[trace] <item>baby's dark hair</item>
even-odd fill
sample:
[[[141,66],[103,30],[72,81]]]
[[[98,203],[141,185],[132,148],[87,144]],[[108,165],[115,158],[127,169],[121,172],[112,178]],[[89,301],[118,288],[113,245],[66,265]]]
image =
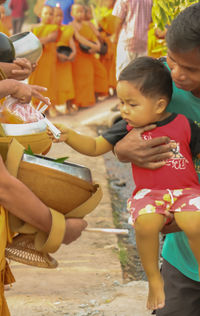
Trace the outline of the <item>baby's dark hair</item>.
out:
[[[167,98],[168,102],[171,100],[172,94],[172,81],[170,72],[164,64],[160,60],[145,56],[143,57],[139,57],[130,62],[120,73],[118,81],[127,81],[133,83],[140,91],[145,97],[164,96]]]

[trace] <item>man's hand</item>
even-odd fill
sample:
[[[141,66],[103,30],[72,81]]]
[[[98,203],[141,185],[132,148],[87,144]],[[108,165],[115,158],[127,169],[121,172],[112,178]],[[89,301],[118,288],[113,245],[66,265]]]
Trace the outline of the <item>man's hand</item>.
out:
[[[78,218],[70,218],[66,219],[66,228],[65,235],[63,241],[63,243],[67,245],[74,241],[80,237],[83,230],[87,227],[87,223],[85,220]]]
[[[29,77],[32,72],[35,68],[35,64],[32,65],[29,60],[28,60],[25,58],[15,58],[17,59],[12,62],[16,65],[16,68],[11,71],[12,75],[12,78],[18,80],[23,80]]]
[[[118,159],[123,162],[133,162],[134,164],[143,168],[156,169],[165,165],[166,160],[173,156],[171,150],[174,146],[170,141],[169,137],[165,136],[148,140],[144,140],[141,136],[145,131],[149,131],[155,128],[157,125],[151,125],[141,128],[135,128],[129,132],[126,136],[115,145],[114,151]]]

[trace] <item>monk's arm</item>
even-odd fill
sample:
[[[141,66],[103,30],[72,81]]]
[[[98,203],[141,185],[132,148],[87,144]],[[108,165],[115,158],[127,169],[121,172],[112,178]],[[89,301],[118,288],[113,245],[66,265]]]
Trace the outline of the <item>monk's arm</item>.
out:
[[[44,232],[49,233],[51,229],[52,221],[51,214],[49,208],[45,205],[21,182],[16,178],[9,174],[0,155],[0,204],[7,210],[14,215]],[[79,238],[82,232],[87,225],[86,221],[80,218],[69,218],[65,220],[65,231],[63,241],[64,244],[68,244]]]
[[[44,45],[51,42],[56,42],[58,36],[58,32],[57,30],[53,32],[52,32],[48,35],[45,37],[43,37],[39,38],[40,42]]]
[[[115,33],[111,36],[112,40],[112,42],[113,42],[117,43],[118,41],[119,35],[124,21],[122,21],[124,20],[116,16],[116,19],[114,21],[114,25]]]
[[[51,227],[51,215],[48,207],[41,202],[25,185],[16,178],[10,175],[5,167],[1,157],[0,158],[0,170],[1,174],[0,181],[0,205],[1,205],[10,212],[24,221],[31,224],[35,227],[45,232],[49,232]]]
[[[73,37],[69,40],[69,46],[71,47],[72,51],[72,52],[69,57],[70,60],[73,60],[76,54],[76,48],[75,43]]]
[[[84,37],[82,35],[81,36],[79,32],[75,30],[75,37],[78,42],[84,45],[88,46],[93,49],[97,51],[101,50],[100,49],[100,42],[98,40],[95,42],[94,43],[88,40]]]

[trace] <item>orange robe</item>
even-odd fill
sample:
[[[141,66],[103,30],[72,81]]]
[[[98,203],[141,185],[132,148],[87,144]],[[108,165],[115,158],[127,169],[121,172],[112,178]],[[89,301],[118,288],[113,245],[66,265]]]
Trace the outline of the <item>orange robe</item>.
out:
[[[116,77],[116,49],[117,45],[110,40],[110,36],[114,34],[116,31],[116,22],[115,24],[116,17],[112,15],[112,10],[108,10],[108,13],[99,21],[99,25],[102,31],[101,30],[101,35],[102,39],[106,42],[108,46],[108,50],[106,54],[100,56],[100,60],[105,67],[107,71],[108,81],[109,87],[111,87],[115,90],[117,82]]]
[[[108,86],[107,73],[105,68],[102,64],[99,59],[98,59],[92,54],[85,53],[80,49],[78,41],[76,44],[77,53],[75,59],[72,64],[74,81],[75,91],[75,95],[74,102],[77,106],[82,107],[86,107],[94,105],[96,101],[95,94],[96,93],[103,95],[108,95]],[[97,40],[96,36],[91,28],[87,22],[83,22],[82,27],[79,32],[85,38],[90,41],[95,41]]]
[[[8,36],[10,36],[11,35],[9,30],[5,24],[0,20],[0,32],[1,32],[7,35]]]
[[[74,99],[75,95],[73,79],[72,72],[72,63],[71,61],[61,62],[57,59],[56,66],[56,101],[55,99],[56,105],[66,104],[66,101]],[[64,25],[60,27],[59,37],[57,42],[57,46],[69,46],[69,41],[72,37],[74,33],[74,28],[70,25]]]
[[[11,242],[11,236],[10,231],[8,225],[8,214],[6,210],[1,206],[0,207],[0,316],[10,316],[10,315],[6,301],[4,295],[4,284],[9,284],[14,282],[15,281],[13,276],[6,261],[5,256],[5,250],[7,242],[7,241]]]
[[[43,52],[41,57],[40,58],[37,66],[33,73],[30,76],[28,80],[29,84],[36,85],[45,86],[48,90],[42,94],[50,98],[52,106],[55,105],[56,91],[56,42],[51,42],[49,43],[44,45],[43,48]],[[58,26],[53,24],[41,24],[33,28],[32,32],[39,38],[45,37],[47,36],[58,29]],[[34,100],[34,104],[37,105],[38,101]]]

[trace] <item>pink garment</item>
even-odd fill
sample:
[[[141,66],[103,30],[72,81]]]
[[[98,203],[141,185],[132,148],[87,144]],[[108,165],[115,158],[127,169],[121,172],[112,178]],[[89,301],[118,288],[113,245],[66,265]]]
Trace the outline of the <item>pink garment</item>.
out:
[[[124,49],[132,52],[139,53],[143,53],[147,51],[147,41],[148,37],[147,36],[149,23],[151,22],[151,13],[153,1],[151,0],[116,0],[113,10],[112,14],[118,17],[123,20],[123,22],[119,36],[119,41],[123,42]]]
[[[127,204],[127,208],[131,215],[133,224],[134,224],[139,215],[152,214],[156,213],[158,214],[165,215],[166,210],[173,213],[176,212],[192,212],[199,211],[200,205],[200,190],[192,188],[184,188],[182,189],[176,189],[168,190],[170,189],[161,190],[143,189],[139,191],[132,197],[128,200]]]
[[[10,5],[9,3],[9,7],[11,10],[11,16],[14,18],[22,18],[24,17],[24,13],[27,9],[28,11],[28,5],[26,0],[11,0]]]

